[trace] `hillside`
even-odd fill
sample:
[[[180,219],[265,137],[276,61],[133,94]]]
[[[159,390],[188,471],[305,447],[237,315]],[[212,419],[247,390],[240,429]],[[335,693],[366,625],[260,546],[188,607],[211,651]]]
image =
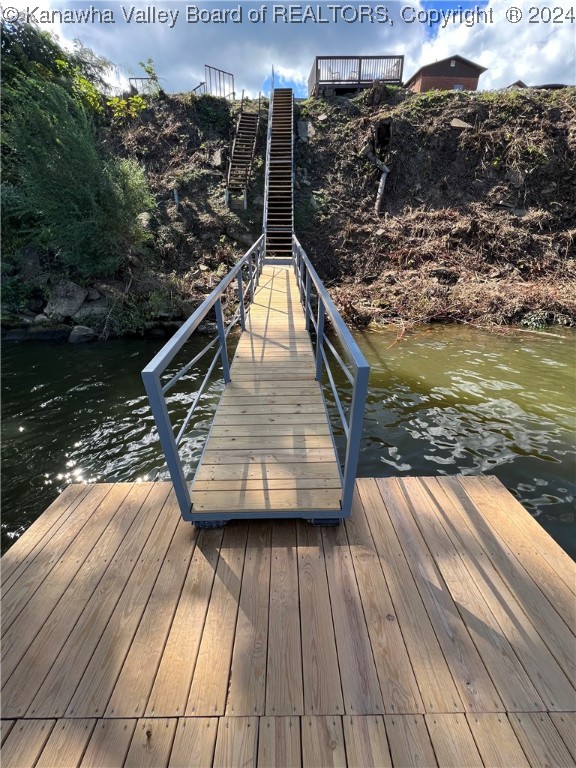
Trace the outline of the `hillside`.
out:
[[[356,326],[372,322],[421,322],[453,320],[486,324],[523,323],[534,328],[553,323],[568,325],[576,323],[576,91],[509,91],[476,93],[434,92],[417,96],[397,89],[380,87],[353,98],[313,99],[297,103],[295,224],[297,233],[347,320]],[[142,115],[140,121],[111,139],[114,151],[143,161],[158,206],[150,221],[162,273],[171,272],[174,284],[201,295],[259,234],[262,214],[264,123],[248,212],[226,211],[222,201],[228,146],[226,141],[233,122],[226,103],[194,101],[180,95],[164,101]],[[368,145],[390,169],[379,214],[374,211],[381,171],[366,154]],[[180,204],[177,210],[171,189],[178,187]]]
[[[576,89],[552,91],[512,90],[479,93],[433,92],[417,95],[381,86],[352,100],[308,101],[300,105],[300,117],[307,122],[307,140],[297,142],[297,233],[324,278],[330,282],[334,297],[347,318],[356,324],[390,320],[415,321],[456,320],[486,324],[520,322],[537,327],[549,323],[573,324],[576,319]],[[365,153],[372,151],[389,169],[380,214],[374,212],[381,171]]]
[[[452,320],[483,324],[522,323],[531,327],[576,323],[576,91],[432,92],[420,95],[380,85],[353,98],[313,99],[296,103],[296,231],[347,321],[359,327],[373,321],[405,323]],[[30,171],[25,141],[8,130],[4,191],[3,330],[59,326],[63,338],[70,327],[80,322],[102,337],[135,333],[162,336],[173,332],[262,231],[266,119],[262,127],[247,211],[228,211],[224,204],[224,182],[237,105],[209,96],[153,94],[140,100],[137,110],[119,120],[116,106],[90,93],[92,101],[82,104],[78,96],[79,73],[90,72],[84,58],[69,62],[65,80],[57,67],[41,86],[37,69],[13,75],[13,93],[52,101],[37,105],[34,118],[47,134],[36,164]],[[27,126],[29,101],[9,100],[2,117],[8,126]],[[389,169],[379,214],[374,208],[383,163]],[[72,282],[77,296],[67,309],[60,299]],[[85,147],[90,148],[91,176],[77,180],[85,170]],[[121,209],[110,208],[110,189],[120,194]],[[51,114],[57,110],[75,123],[54,123]],[[93,184],[99,184],[99,208],[94,208]],[[74,195],[85,196],[86,214]],[[61,221],[49,220],[50,204]],[[114,220],[115,230],[108,232],[106,222]],[[62,140],[74,129],[73,142]],[[69,212],[75,210],[77,221],[69,221]]]

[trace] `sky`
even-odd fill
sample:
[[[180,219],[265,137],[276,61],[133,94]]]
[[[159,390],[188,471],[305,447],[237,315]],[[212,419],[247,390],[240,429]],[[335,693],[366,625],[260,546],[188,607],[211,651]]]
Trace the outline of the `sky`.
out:
[[[68,46],[76,39],[117,65],[111,80],[116,86],[125,84],[128,77],[145,75],[138,62],[152,58],[163,87],[169,93],[189,91],[203,81],[205,63],[234,74],[236,94],[244,90],[249,97],[268,90],[273,66],[276,84],[295,88],[295,96],[307,96],[307,81],[315,56],[362,55],[404,55],[404,82],[422,65],[458,54],[488,69],[479,80],[479,90],[505,87],[519,79],[530,85],[576,82],[576,4],[571,0],[553,0],[549,6],[533,4],[541,0],[484,0],[478,3],[443,0],[417,0],[405,2],[351,2],[335,0],[317,0],[313,2],[253,2],[245,0],[172,0],[168,2],[116,2],[112,0],[40,0],[36,2],[2,0],[1,14],[8,20],[17,11],[26,14]]]

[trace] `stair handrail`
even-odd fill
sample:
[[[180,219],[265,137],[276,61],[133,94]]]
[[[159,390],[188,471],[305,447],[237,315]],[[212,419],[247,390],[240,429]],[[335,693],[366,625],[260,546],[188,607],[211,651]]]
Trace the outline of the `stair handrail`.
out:
[[[294,231],[294,184],[295,180],[294,161],[294,146],[295,142],[294,125],[294,97],[292,93],[291,104],[291,134],[292,138],[291,157],[291,178],[292,182],[291,193],[291,226],[292,234]]]
[[[237,118],[234,137],[232,141],[229,157],[228,171],[226,179],[226,190],[225,194],[227,206],[229,202],[229,190],[231,173],[235,147],[240,125],[243,108],[244,94],[244,90],[242,90],[242,95],[239,113],[238,112]]]
[[[245,317],[254,296],[264,262],[265,240],[263,235],[257,240],[181,327],[168,341],[142,371],[142,377],[182,517],[186,521],[191,521],[191,499],[177,445],[184,435],[190,421],[217,363],[221,362],[224,383],[230,382],[229,360],[226,342],[232,328],[239,322],[241,329],[245,330]],[[202,382],[176,436],[164,395],[187,373],[193,368],[208,351],[217,348]],[[216,312],[217,335],[191,360],[183,365],[168,381],[160,381],[166,369],[213,307]],[[223,312],[222,299],[234,280],[237,280],[237,291],[238,305],[231,319],[226,323]],[[247,282],[245,286],[242,272],[245,267],[248,271]]]
[[[250,161],[250,163],[246,169],[245,186],[247,188],[253,168],[253,166],[258,137],[260,122],[261,96],[261,92],[259,92],[258,101],[258,105],[257,118],[254,137],[252,147],[252,151]]]
[[[274,89],[274,68],[272,67],[268,116],[267,138],[266,155],[265,180],[264,204],[263,223],[262,231],[265,236],[267,233],[268,206],[269,188],[269,174],[271,147],[271,140],[273,111]]]
[[[342,471],[342,513],[346,518],[351,512],[362,433],[363,420],[368,389],[370,367],[322,282],[297,238],[293,234],[292,245],[293,264],[300,293],[300,299],[304,309],[306,328],[309,332],[311,324],[315,332],[316,380],[321,383],[323,371],[325,371],[332,391],[346,440],[346,450]],[[328,350],[336,361],[352,386],[352,394],[349,409],[348,420],[336,386],[327,355]],[[328,317],[339,341],[346,361],[342,357],[325,333],[325,318]],[[312,288],[316,289],[317,311],[313,311],[311,299]]]

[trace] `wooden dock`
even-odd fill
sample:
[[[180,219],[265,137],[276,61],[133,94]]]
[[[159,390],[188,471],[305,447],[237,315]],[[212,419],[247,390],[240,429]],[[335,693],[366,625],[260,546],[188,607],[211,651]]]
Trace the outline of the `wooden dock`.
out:
[[[331,512],[333,517],[340,517],[341,482],[335,449],[320,383],[315,380],[316,368],[314,355],[292,266],[268,264],[264,266],[231,367],[231,382],[227,385],[221,398],[192,488],[193,511],[205,517],[227,518],[264,512],[295,517],[308,510]]]
[[[223,529],[199,531],[182,521],[169,483],[71,485],[2,558],[2,768],[151,766],[375,766],[572,766],[576,763],[575,678],[575,565],[494,478],[443,478],[359,479],[352,517],[337,528],[320,528],[295,520],[233,522]]]

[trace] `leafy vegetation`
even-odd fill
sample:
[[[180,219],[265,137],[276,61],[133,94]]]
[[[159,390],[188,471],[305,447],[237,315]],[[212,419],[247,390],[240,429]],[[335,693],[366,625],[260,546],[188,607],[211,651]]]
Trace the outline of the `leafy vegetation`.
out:
[[[122,124],[132,119],[136,119],[141,112],[146,108],[146,103],[142,97],[138,95],[131,95],[127,99],[120,97],[112,97],[107,101],[107,105],[111,110],[113,123]]]
[[[139,215],[154,205],[142,168],[134,160],[119,160],[105,153],[96,141],[96,126],[104,111],[105,100],[100,89],[109,63],[79,45],[72,55],[64,51],[50,36],[28,23],[2,24],[4,95],[2,118],[3,131],[2,186],[4,249],[9,261],[17,266],[19,248],[26,244],[32,244],[52,254],[71,274],[86,278],[112,274],[131,253],[141,251],[147,236],[140,224]],[[130,97],[126,109],[127,116],[135,116],[145,106],[142,97]]]

